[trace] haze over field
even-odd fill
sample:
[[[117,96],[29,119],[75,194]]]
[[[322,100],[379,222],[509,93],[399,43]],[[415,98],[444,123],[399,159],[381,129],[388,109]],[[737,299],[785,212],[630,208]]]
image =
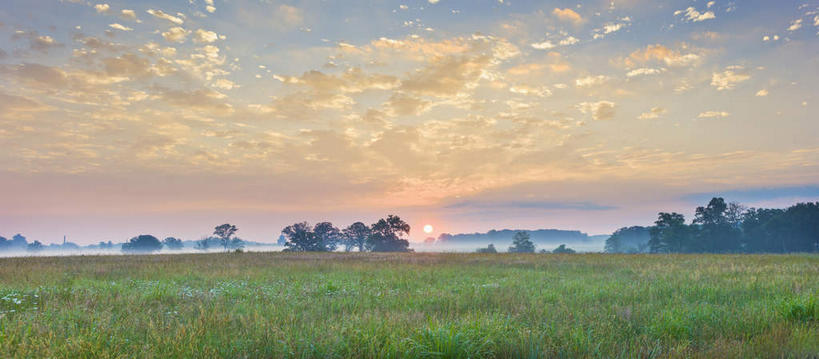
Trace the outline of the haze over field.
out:
[[[413,228],[410,238],[416,242],[445,233],[471,233],[506,228],[556,228],[605,235],[625,225],[651,225],[659,211],[677,211],[691,218],[694,208],[716,195],[754,207],[779,207],[819,199],[819,122],[816,115],[819,98],[819,2],[815,1],[550,1],[269,1],[239,0],[141,1],[3,0],[0,13],[0,235],[22,234],[46,244],[62,242],[63,234],[78,244],[125,240],[142,232],[196,241],[221,222],[238,224],[243,240],[274,243],[283,227],[295,222],[372,223],[390,213],[400,214]],[[433,233],[420,231],[428,223]]]

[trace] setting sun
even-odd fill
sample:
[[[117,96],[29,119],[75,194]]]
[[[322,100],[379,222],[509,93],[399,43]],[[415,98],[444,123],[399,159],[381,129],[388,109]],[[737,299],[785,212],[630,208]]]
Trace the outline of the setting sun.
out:
[[[423,231],[428,234],[433,232],[433,226],[429,224],[425,225],[424,224]]]

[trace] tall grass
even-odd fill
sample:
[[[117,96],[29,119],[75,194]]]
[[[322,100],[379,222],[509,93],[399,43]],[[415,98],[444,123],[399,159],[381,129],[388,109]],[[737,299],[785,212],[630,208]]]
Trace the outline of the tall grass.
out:
[[[354,357],[403,358],[516,358],[803,357],[819,357],[819,314],[816,300],[819,287],[819,257],[810,255],[736,256],[726,255],[628,255],[390,254],[228,253],[212,254],[14,258],[0,259],[0,358],[11,357],[250,357],[331,358]]]

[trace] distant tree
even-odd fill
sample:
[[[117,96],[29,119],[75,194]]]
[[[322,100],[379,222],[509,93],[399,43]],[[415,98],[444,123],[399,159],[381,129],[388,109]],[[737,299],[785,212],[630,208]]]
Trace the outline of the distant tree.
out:
[[[548,254],[552,253],[552,252],[546,249],[542,249],[537,253],[544,254]]]
[[[229,248],[234,250],[241,251],[245,246],[245,241],[239,238],[234,237],[231,241],[229,245]]]
[[[314,234],[323,245],[327,251],[334,251],[342,240],[342,232],[338,228],[334,226],[329,222],[320,222],[315,225],[313,229]]]
[[[215,227],[213,234],[219,238],[224,249],[226,252],[229,249],[232,239],[231,237],[238,231],[237,226],[229,224],[224,224],[219,226]]]
[[[424,239],[423,243],[426,244],[434,244],[435,242],[435,238],[433,237],[428,237]]]
[[[371,232],[367,240],[366,247],[373,252],[404,252],[409,251],[409,241],[401,237],[405,235],[409,235],[410,231],[410,225],[405,222],[395,215],[390,215],[385,219],[381,219],[371,226]]]
[[[609,253],[641,253],[647,251],[650,238],[650,228],[639,226],[633,226],[631,227],[623,227],[614,232],[605,242],[605,251]]]
[[[168,248],[170,250],[179,250],[183,249],[184,245],[182,241],[182,240],[172,237],[168,237],[163,240],[163,242],[164,246]]]
[[[735,226],[729,222],[726,212],[728,208],[723,198],[715,197],[710,200],[707,206],[696,208],[693,224],[698,225],[694,228],[696,232],[696,244],[689,250],[699,252],[714,252],[718,253],[737,252],[741,249],[741,242],[739,226]],[[731,213],[732,217],[738,215]]]
[[[24,249],[27,247],[28,243],[26,237],[18,233],[18,234],[14,235],[12,238],[10,245],[19,249]]]
[[[100,241],[98,245],[99,248],[102,249],[112,249],[114,245],[113,244],[111,241],[106,242],[102,241]]]
[[[497,253],[497,251],[494,245],[490,243],[486,248],[479,248],[475,251],[478,253]]]
[[[313,228],[306,222],[300,222],[286,227],[281,231],[286,240],[285,246],[287,251],[308,252],[320,252],[327,251],[328,249],[321,240],[313,231]]]
[[[512,246],[510,246],[508,252],[513,253],[535,253],[535,246],[532,242],[528,233],[520,231],[516,233],[513,238]]]
[[[808,202],[806,203],[798,203],[788,208],[783,215],[783,220],[787,227],[787,232],[784,233],[785,241],[785,252],[812,252],[819,251],[819,202]]]
[[[787,236],[788,226],[785,222],[785,210],[781,209],[762,209],[751,208],[745,212],[742,222],[741,227],[743,235],[743,247],[745,252],[754,253],[783,253],[787,251]]]
[[[44,247],[42,243],[36,240],[33,242],[28,244],[27,246],[27,250],[30,252],[38,252],[44,249]]]
[[[650,235],[649,248],[652,253],[678,253],[688,251],[690,239],[688,232],[688,228],[685,224],[684,215],[677,213],[668,213],[662,212],[658,214],[658,218],[655,222],[655,226],[650,229]]]
[[[370,236],[371,232],[370,228],[362,222],[356,222],[343,229],[343,233],[345,246],[345,251],[349,251],[353,248],[358,248],[359,252],[364,252],[367,239]]]
[[[206,251],[210,249],[211,245],[210,246],[211,241],[207,238],[203,238],[202,240],[196,241],[196,243],[195,247],[197,250]]]
[[[551,252],[554,254],[573,254],[577,252],[571,248],[567,248],[565,244],[562,244]]]
[[[725,217],[729,225],[737,229],[741,228],[741,226],[744,216],[748,209],[749,208],[737,202],[730,202],[727,206],[725,213]]]
[[[149,253],[153,252],[158,251],[162,248],[162,243],[155,237],[151,235],[141,235],[131,238],[130,240],[122,245],[122,251],[128,253]]]

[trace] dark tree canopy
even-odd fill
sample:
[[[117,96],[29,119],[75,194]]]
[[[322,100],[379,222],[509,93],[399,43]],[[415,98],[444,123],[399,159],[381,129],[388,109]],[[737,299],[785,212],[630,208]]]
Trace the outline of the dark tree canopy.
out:
[[[478,253],[497,253],[497,251],[494,245],[490,243],[486,248],[480,248],[475,251]]]
[[[650,228],[639,226],[633,226],[631,227],[624,227],[617,230],[606,240],[605,247],[605,251],[609,253],[643,253],[648,251],[648,245],[650,238]]]
[[[222,246],[223,246],[226,252],[229,249],[232,242],[232,237],[239,229],[234,225],[228,224],[224,224],[219,226],[215,227],[213,234],[219,238]]]
[[[179,250],[183,249],[184,246],[182,240],[172,237],[168,237],[163,240],[163,245],[167,248],[171,250]]]
[[[296,223],[283,229],[282,234],[286,240],[285,247],[286,245],[288,251],[309,252],[321,252],[329,250],[317,235],[313,232],[313,228],[306,222],[302,222],[300,223]]]
[[[566,244],[562,244],[551,252],[554,254],[572,254],[576,253],[576,251],[570,248],[566,247]]]
[[[359,252],[364,252],[367,239],[371,233],[370,227],[361,222],[356,222],[343,229],[343,233],[345,246],[345,251],[349,251],[353,248],[358,248]]]
[[[410,231],[410,225],[405,222],[395,215],[390,215],[385,219],[381,219],[372,225],[370,234],[367,240],[366,247],[373,252],[404,252],[409,251],[409,241],[403,238],[404,235],[409,235]]]
[[[514,235],[512,245],[510,246],[508,251],[511,253],[535,253],[535,246],[532,242],[528,233],[522,231],[518,232]]]
[[[38,252],[44,249],[44,247],[42,243],[36,240],[33,242],[28,244],[27,246],[27,250],[31,252]]]
[[[326,251],[334,251],[342,240],[342,232],[330,222],[321,222],[314,225],[313,231],[318,240],[321,242],[326,249]]]
[[[162,244],[157,238],[151,235],[141,235],[132,238],[127,242],[122,245],[122,251],[128,253],[149,253],[161,250]]]
[[[726,203],[722,198],[714,197],[706,206],[696,207],[695,217],[690,225],[686,225],[682,215],[675,213],[660,213],[654,227],[649,228],[651,240],[648,242],[652,253],[768,253],[813,252],[819,251],[819,202],[798,203],[786,209],[747,209],[739,203]]]

